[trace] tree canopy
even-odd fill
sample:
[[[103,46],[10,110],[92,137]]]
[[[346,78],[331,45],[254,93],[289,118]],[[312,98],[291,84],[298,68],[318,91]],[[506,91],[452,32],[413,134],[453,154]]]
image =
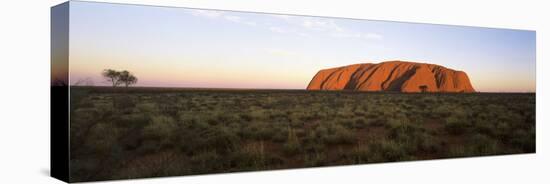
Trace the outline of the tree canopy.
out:
[[[102,76],[114,87],[118,86],[122,84],[126,87],[137,83],[138,79],[133,74],[126,70],[120,71],[115,70],[111,69],[106,69],[102,72]]]

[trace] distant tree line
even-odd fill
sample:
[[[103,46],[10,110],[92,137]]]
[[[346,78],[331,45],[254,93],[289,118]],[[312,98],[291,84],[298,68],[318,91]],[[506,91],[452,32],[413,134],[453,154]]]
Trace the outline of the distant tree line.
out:
[[[120,85],[124,85],[126,87],[137,83],[138,79],[133,74],[126,70],[121,71],[117,71],[112,69],[106,69],[102,72],[102,76],[105,77],[108,82],[114,87],[116,87]]]

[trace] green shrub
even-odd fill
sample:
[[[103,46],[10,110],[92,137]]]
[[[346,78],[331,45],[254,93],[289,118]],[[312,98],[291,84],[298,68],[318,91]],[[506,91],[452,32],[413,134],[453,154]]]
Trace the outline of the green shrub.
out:
[[[136,152],[142,155],[154,153],[160,150],[161,146],[159,143],[159,141],[157,140],[145,139],[147,140],[143,140],[139,146],[138,148],[137,146]]]
[[[248,124],[248,126],[243,129],[241,133],[244,138],[259,140],[267,140],[272,138],[275,134],[276,133],[272,126],[268,123],[264,122],[252,122]]]
[[[349,119],[342,120],[338,123],[352,129],[359,129],[364,128],[366,127],[368,123],[366,119],[363,117],[355,117],[357,118]]]
[[[451,134],[456,135],[460,135],[465,133],[470,130],[470,129],[472,126],[469,122],[468,124],[466,119],[455,116],[450,116],[452,117],[447,118],[445,124],[445,130]]]
[[[329,136],[329,129],[327,125],[325,124],[321,124],[314,129],[314,135],[319,139],[323,139],[323,141],[328,134]]]
[[[221,124],[225,125],[229,124],[233,122],[238,122],[239,120],[239,118],[233,115],[226,113],[225,113],[220,112],[215,114],[213,119],[212,120],[213,123],[209,122],[212,125]]]
[[[380,118],[375,118],[373,119],[369,119],[368,126],[376,127],[387,126],[387,124],[388,124],[386,119]]]
[[[117,126],[127,128],[136,130],[137,129],[142,128],[146,125],[151,121],[151,118],[150,117],[143,114],[127,114],[129,115],[124,114],[122,115],[121,115],[117,118],[116,123]]]
[[[380,162],[384,160],[381,154],[379,153],[374,153],[370,151],[368,144],[361,143],[352,149],[352,150],[344,152],[342,156],[349,164],[360,164],[372,162]]]
[[[200,131],[202,131],[208,129],[211,125],[206,122],[201,114],[182,113],[180,116],[180,123],[182,126],[181,128],[189,130]]]
[[[130,110],[136,106],[136,103],[133,98],[127,95],[122,95],[120,96],[115,96],[113,99],[113,103],[114,107],[120,110]]]
[[[427,134],[425,130],[418,127],[414,125],[404,124],[397,124],[389,131],[389,138],[393,141],[401,146],[401,149],[411,155],[413,155],[419,151],[435,151],[440,149],[435,142],[434,137]]]
[[[438,154],[442,152],[443,152],[444,144],[444,142],[438,138],[436,137],[428,137],[424,139],[424,140],[419,147],[420,147],[421,150],[431,153],[435,153]]]
[[[288,129],[284,128],[282,128],[277,126],[273,128],[274,133],[271,138],[272,141],[280,143],[286,141],[288,134]]]
[[[251,117],[253,119],[265,119],[267,112],[263,109],[259,108],[255,108],[251,107],[248,113]]]
[[[403,146],[403,143],[392,140],[380,140],[369,145],[369,149],[372,153],[373,154],[377,154],[381,156],[384,160],[382,161],[398,161],[409,160],[413,158],[407,151]]]
[[[223,156],[219,154],[214,150],[206,150],[193,155],[190,159],[190,161],[192,168],[193,173],[199,174],[202,173],[209,173],[219,171],[225,168],[227,164],[227,160],[223,159]]]
[[[491,122],[487,120],[480,120],[478,118],[474,124],[474,128],[473,126],[474,131],[479,133],[491,136],[496,136],[497,134],[497,132],[494,126],[494,122]]]
[[[242,113],[244,114],[240,114],[239,117],[241,119],[247,122],[249,122],[253,119],[252,116],[246,113]]]
[[[410,122],[408,118],[406,116],[402,115],[399,115],[388,119],[386,124],[384,124],[385,127],[391,129],[393,129],[397,127],[401,127],[406,124],[409,124]]]
[[[302,141],[303,145],[303,149],[305,152],[312,153],[322,152],[325,151],[325,145],[323,139],[318,137],[324,137],[321,135],[317,135],[317,132],[314,130],[308,130]]]
[[[366,119],[362,117],[358,117],[357,119],[356,117],[354,121],[355,125],[354,123],[354,128],[364,128],[366,127],[368,123]]]
[[[328,133],[328,135],[324,136],[324,141],[330,144],[348,144],[352,143],[356,141],[355,133],[349,130],[343,126],[338,124],[333,124],[335,125],[329,126]]]
[[[474,150],[475,151],[473,155],[491,155],[498,154],[500,149],[497,141],[485,135],[481,134],[475,134],[471,137],[470,137],[468,142],[473,146]]]
[[[121,135],[120,130],[108,123],[98,123],[91,127],[89,135],[86,138],[86,147],[91,149],[96,153],[103,155],[110,154],[112,149],[118,144],[118,140]],[[77,146],[79,145],[74,145]]]
[[[174,118],[172,118],[168,116],[164,116],[160,115],[162,116],[155,116],[151,117],[151,120],[149,124],[142,129],[143,133],[145,137],[160,138],[166,138],[171,137],[175,134],[177,129],[177,125],[173,119]]]
[[[389,136],[394,139],[398,140],[405,141],[409,140],[422,133],[422,130],[419,128],[415,126],[403,123],[399,124],[398,123],[394,123],[393,125],[392,123],[392,128],[390,129]]]
[[[267,164],[266,160],[266,156],[265,149],[263,142],[259,142],[257,143],[253,143],[247,144],[242,147],[238,150],[234,156],[234,161],[236,157],[236,161],[235,164],[239,167],[245,167],[257,169],[261,169],[265,168]]]
[[[141,104],[137,104],[136,106],[139,111],[139,112],[144,113],[154,113],[158,111],[158,109],[156,105],[157,104],[151,103],[139,103]]]
[[[476,156],[476,154],[473,150],[471,146],[465,145],[454,145],[449,148],[449,153],[448,151],[447,157],[463,157]]]
[[[440,118],[446,118],[452,114],[455,107],[445,104],[442,104],[438,105],[434,108],[433,108],[431,112],[433,115],[433,117]]]
[[[261,170],[268,169],[271,167],[282,164],[283,160],[275,156],[271,153],[266,151],[263,141],[261,142],[257,142],[246,144],[239,149],[231,155],[231,165],[237,168],[245,170]]]
[[[93,108],[95,107],[94,103],[90,100],[83,100],[78,104],[78,108]]]
[[[496,124],[495,122],[494,130],[495,134],[493,136],[503,142],[509,142],[509,141],[512,137],[513,134],[510,132],[513,132],[517,130],[518,129],[513,128],[511,124],[512,123],[502,122],[497,122]]]
[[[288,130],[288,134],[286,143],[283,146],[283,150],[286,154],[291,155],[293,155],[299,153],[301,150],[301,145],[299,139],[296,135],[295,130],[289,127]]]
[[[198,150],[215,150],[219,153],[227,153],[232,151],[238,148],[241,143],[241,140],[239,136],[229,128],[225,127],[215,126],[217,127],[212,127],[205,131],[199,133],[197,136],[202,138],[200,139],[190,139],[182,140],[182,143],[186,145],[188,151],[194,152]]]
[[[304,157],[304,165],[308,167],[315,167],[322,166],[326,165],[326,157],[323,153],[319,153],[318,152],[310,154],[305,154]]]
[[[511,144],[515,147],[520,149],[524,152],[528,153],[532,153],[536,151],[536,131],[534,127],[533,127],[528,130],[518,130],[514,131],[513,135],[510,141]]]

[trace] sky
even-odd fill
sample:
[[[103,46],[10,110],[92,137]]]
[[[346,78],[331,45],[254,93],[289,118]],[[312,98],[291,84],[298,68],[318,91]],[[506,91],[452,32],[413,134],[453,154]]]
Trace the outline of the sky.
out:
[[[221,88],[300,89],[305,89],[312,78],[321,69],[359,63],[376,63],[392,60],[399,60],[431,63],[466,72],[476,90],[483,92],[535,92],[536,36],[534,31],[408,23],[320,17],[284,15],[147,6],[128,5],[72,1],[70,5],[69,75],[71,83],[79,81],[92,81],[94,85],[110,85],[100,76],[103,69],[129,70],[139,78],[137,86]]]
[[[68,63],[69,47],[68,45],[69,39],[67,35],[69,34],[69,23],[68,25],[69,17],[69,5],[65,3],[60,5],[56,6],[52,9],[51,18],[51,43],[52,47],[51,52],[51,85],[67,85],[69,80],[68,73]]]

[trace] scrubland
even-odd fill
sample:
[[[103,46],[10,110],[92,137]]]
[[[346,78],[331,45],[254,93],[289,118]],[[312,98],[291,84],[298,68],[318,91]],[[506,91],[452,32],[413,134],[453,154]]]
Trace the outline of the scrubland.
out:
[[[535,152],[535,93],[515,94],[481,93],[461,94],[417,93],[370,93],[335,91],[276,90],[228,90],[139,88],[71,87],[70,129],[71,181],[79,181],[166,176],[309,167],[419,160]]]

